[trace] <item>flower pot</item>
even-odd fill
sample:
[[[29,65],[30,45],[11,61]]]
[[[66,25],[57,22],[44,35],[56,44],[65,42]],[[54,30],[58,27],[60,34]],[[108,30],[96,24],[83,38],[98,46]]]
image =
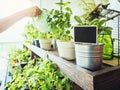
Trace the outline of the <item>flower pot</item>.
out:
[[[25,62],[21,62],[20,64],[23,69],[24,67],[25,66],[29,63]]]
[[[70,41],[71,42],[65,42],[58,40],[57,41],[58,53],[60,57],[64,58],[68,60],[74,60],[75,58],[75,50],[74,43]]]
[[[88,44],[78,43],[80,44],[75,44],[75,48],[76,58],[76,64],[84,68],[91,70],[97,70],[101,68],[102,62],[103,47],[103,44],[98,43],[100,44]]]
[[[33,40],[32,43],[32,45],[35,45],[35,40]]]
[[[26,85],[25,88],[25,90],[30,90],[28,85]]]
[[[40,42],[40,48],[47,50],[50,50],[51,48],[51,39],[41,39]]]
[[[40,45],[39,40],[35,40],[35,46],[39,47],[40,49]]]

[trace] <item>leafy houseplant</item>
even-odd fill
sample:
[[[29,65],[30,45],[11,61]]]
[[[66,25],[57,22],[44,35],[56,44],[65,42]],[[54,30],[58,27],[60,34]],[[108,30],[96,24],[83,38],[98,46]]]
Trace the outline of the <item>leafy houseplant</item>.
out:
[[[29,61],[28,65],[27,65],[23,68],[22,72],[18,74],[14,74],[13,76],[13,80],[10,82],[6,84],[6,86],[8,89],[9,90],[23,90],[21,89],[26,90],[26,89],[31,90],[70,90],[72,89],[71,82],[68,77],[65,76],[58,68],[54,63],[49,60],[45,59],[46,60],[39,59],[41,58],[36,58],[36,62],[34,65],[34,60]]]
[[[30,51],[24,48],[23,49],[19,48],[12,48],[9,53],[10,60],[10,64],[20,63],[23,62],[27,62],[29,60],[27,60],[30,56]]]
[[[96,41],[104,44],[103,55],[103,59],[112,59],[113,57],[113,41],[111,36],[112,30],[113,29],[109,26],[104,25],[106,24],[107,20],[103,19],[99,20],[101,19],[96,19],[89,21],[84,22],[79,18],[81,17],[75,16],[75,20],[79,23],[80,27],[82,25],[94,25],[98,27],[98,39],[97,37],[98,40]]]
[[[25,29],[23,35],[25,38],[26,36],[26,42],[32,44],[34,40],[36,40],[37,39],[39,30],[36,28],[33,22],[31,23],[29,22],[25,27]]]
[[[39,37],[39,39],[51,39],[52,37],[52,33],[50,32],[40,32]]]
[[[70,31],[72,28],[71,22],[70,21],[72,13],[72,11],[70,7],[68,5],[71,3],[69,2],[58,2],[60,3],[56,3],[56,4],[63,9],[59,10],[52,9],[49,14],[47,20],[48,24],[50,25],[53,30],[52,34],[53,38],[57,39],[57,44],[59,56],[64,58],[68,60],[72,60],[75,59],[74,46],[72,40],[71,42],[72,38],[72,35],[71,37]]]
[[[52,37],[52,33],[50,32],[40,32],[39,36],[40,46],[42,48],[46,50],[50,50],[51,49]]]
[[[71,40],[72,37],[70,35],[70,31],[71,27],[70,18],[72,14],[72,11],[70,7],[67,6],[71,3],[69,2],[61,3],[60,1],[59,3],[55,3],[60,7],[62,7],[62,10],[58,10],[52,9],[49,14],[47,18],[47,21],[49,25],[50,25],[53,30],[53,37],[57,39],[64,40],[62,41],[67,41]]]
[[[28,50],[25,48],[20,49],[22,48],[12,48],[9,53],[10,61],[9,59],[10,69],[11,67],[10,72],[13,74],[21,71],[21,69],[20,68],[25,66],[25,64],[26,66],[28,62],[30,57],[30,50]]]
[[[83,0],[85,1],[81,0],[82,4],[81,3],[82,11],[83,9],[85,13],[81,16],[76,16],[74,17],[76,21],[77,21],[80,26],[83,25],[96,25],[98,28],[98,42],[103,43],[104,45],[103,54],[103,58],[106,59],[112,59],[113,57],[113,41],[111,35],[112,31],[111,33],[112,28],[110,26],[106,26],[106,24],[109,19],[109,17],[107,17],[107,14],[102,15],[104,14],[102,14],[103,8],[104,8],[102,4],[99,4],[97,5],[94,0],[89,1],[85,0]],[[108,3],[109,0],[102,0],[102,2],[105,1],[103,2]],[[87,9],[88,8],[90,9]]]
[[[20,50],[18,57],[19,62],[22,68],[26,65],[27,65],[28,62],[30,58],[30,51],[25,48],[24,48]]]

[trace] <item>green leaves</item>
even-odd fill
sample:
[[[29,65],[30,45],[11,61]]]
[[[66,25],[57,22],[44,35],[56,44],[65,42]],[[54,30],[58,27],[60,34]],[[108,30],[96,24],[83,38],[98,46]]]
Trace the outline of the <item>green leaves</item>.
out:
[[[101,13],[103,9],[102,7],[101,9],[101,4],[103,4],[103,5],[108,3],[110,1],[108,0],[98,0],[100,1],[94,0],[79,0],[79,2],[76,0],[76,1],[79,5],[83,12],[83,14],[81,16],[82,18],[90,20],[90,21],[96,18],[101,18]]]
[[[65,2],[64,5],[67,6],[72,2]]]
[[[66,7],[65,9],[70,12],[71,15],[72,13],[72,11],[70,7]]]
[[[26,61],[24,62],[28,61],[28,59],[30,56],[30,50],[25,49],[27,48],[20,49],[22,48],[14,48],[10,50],[9,53],[9,57],[12,58],[10,59],[14,61],[14,59],[17,59],[19,63],[20,62]],[[14,63],[13,62],[13,64],[14,64]]]
[[[80,25],[93,25],[97,26],[98,30],[98,34],[106,34],[111,35],[112,31],[112,27],[108,26],[106,26],[106,24],[107,20],[105,19],[94,19],[90,21],[88,20],[84,21],[84,24],[83,22],[79,16],[75,16],[74,18],[78,24],[78,25],[82,26]]]
[[[40,32],[39,35],[39,39],[48,39],[52,38],[52,33],[50,32]]]
[[[83,25],[83,23],[79,16],[74,16],[74,19],[80,24],[78,25]]]
[[[67,6],[71,3],[69,2],[64,2],[66,3],[61,2],[57,2],[59,3],[55,3],[59,6]]]
[[[61,2],[55,4],[59,5],[57,6],[61,6],[65,5]]]
[[[48,58],[43,59],[39,58],[35,58],[34,60],[30,60],[27,65],[23,68],[21,68],[23,70],[17,69],[14,70],[19,70],[21,71],[17,73],[13,73],[12,76],[13,74],[13,80],[10,82],[6,84],[6,86],[8,89],[9,90],[25,90],[27,85],[29,90],[71,90],[72,86],[71,87],[71,82],[58,68],[55,64],[55,63],[49,60],[48,59]],[[68,30],[66,33],[70,33]],[[22,51],[21,54],[24,54]]]
[[[86,18],[87,16],[88,18],[89,13],[97,6],[94,0],[79,0],[79,5],[84,12],[83,16]]]
[[[61,34],[60,40],[65,41],[70,41],[72,37],[69,30],[66,30],[65,32]]]
[[[71,3],[69,2],[63,2],[65,3],[58,2],[60,3],[55,3],[60,7],[62,7],[62,11],[60,10],[51,9],[51,10],[47,18],[47,21],[49,25],[50,25],[53,30],[53,33],[52,34],[54,38],[59,39],[70,40],[71,38],[70,34],[69,34],[65,32],[71,29],[71,25],[70,21],[72,13],[72,11],[70,7],[67,6]]]
[[[26,36],[26,42],[31,43],[32,43],[33,40],[37,39],[38,35],[38,31],[39,32],[37,28],[36,28],[34,24],[30,23],[28,23],[25,27],[25,29],[23,35],[25,38]]]
[[[117,1],[120,3],[120,0]]]
[[[102,34],[101,36],[100,34],[98,40],[99,42],[104,44],[103,55],[103,59],[107,60],[111,60],[113,57],[113,40],[111,36],[112,35],[106,34]]]

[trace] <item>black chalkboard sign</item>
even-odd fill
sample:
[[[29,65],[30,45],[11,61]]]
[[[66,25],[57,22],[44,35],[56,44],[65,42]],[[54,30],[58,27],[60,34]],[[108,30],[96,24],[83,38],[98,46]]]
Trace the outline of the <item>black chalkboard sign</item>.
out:
[[[97,27],[95,26],[77,26],[75,27],[74,28],[74,41],[77,42],[91,43],[96,43],[97,41]]]

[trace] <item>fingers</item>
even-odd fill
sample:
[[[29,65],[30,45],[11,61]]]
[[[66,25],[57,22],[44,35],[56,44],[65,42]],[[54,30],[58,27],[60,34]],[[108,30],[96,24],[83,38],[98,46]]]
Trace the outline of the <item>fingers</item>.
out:
[[[26,16],[29,16],[34,17],[40,15],[42,12],[42,10],[36,6],[29,8],[24,10],[23,12],[24,12]]]
[[[41,14],[42,12],[42,10],[36,6],[34,6],[33,9],[34,9],[33,12],[33,16],[37,16]]]

